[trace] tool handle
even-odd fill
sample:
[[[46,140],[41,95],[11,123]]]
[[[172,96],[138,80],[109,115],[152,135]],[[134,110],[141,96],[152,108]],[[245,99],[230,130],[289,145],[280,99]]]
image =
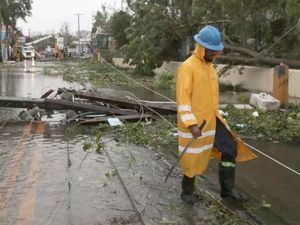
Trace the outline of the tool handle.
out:
[[[205,119],[204,119],[200,126],[199,127],[200,130],[202,130],[206,124],[207,123]]]
[[[178,159],[173,165],[170,169],[165,179],[165,181],[166,183],[169,177],[173,171],[175,167],[180,161],[183,156],[189,147],[193,142],[196,139],[194,138],[190,140],[190,141],[186,146],[180,155]],[[199,127],[200,130],[202,130],[206,124],[206,121],[205,118]]]
[[[179,162],[189,147],[196,138],[193,138],[187,145],[180,155],[176,164],[179,163]],[[205,118],[199,127],[199,130],[202,131],[202,130],[206,124],[206,121]]]

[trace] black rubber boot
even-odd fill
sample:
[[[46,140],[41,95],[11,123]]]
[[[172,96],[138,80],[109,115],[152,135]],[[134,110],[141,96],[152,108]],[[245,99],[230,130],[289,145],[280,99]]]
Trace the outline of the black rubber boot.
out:
[[[199,199],[194,193],[195,188],[194,184],[195,180],[195,177],[191,178],[184,175],[182,181],[182,191],[180,196],[183,201],[191,205],[193,205],[200,200]]]
[[[221,197],[233,200],[237,202],[248,202],[249,200],[249,198],[245,195],[236,191],[234,188],[235,172],[235,166],[223,166],[221,162],[219,165],[219,180],[221,188]]]

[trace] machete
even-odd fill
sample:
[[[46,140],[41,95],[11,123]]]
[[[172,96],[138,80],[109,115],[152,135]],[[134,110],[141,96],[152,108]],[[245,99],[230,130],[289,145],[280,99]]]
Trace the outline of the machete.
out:
[[[182,152],[179,156],[178,160],[176,161],[170,169],[165,179],[165,181],[166,183],[169,177],[173,171],[175,167],[180,161],[183,156],[186,152],[187,150],[191,145],[195,139],[196,138],[192,138],[186,146]],[[202,124],[199,127],[200,130],[202,130],[206,124],[206,120],[203,120]]]

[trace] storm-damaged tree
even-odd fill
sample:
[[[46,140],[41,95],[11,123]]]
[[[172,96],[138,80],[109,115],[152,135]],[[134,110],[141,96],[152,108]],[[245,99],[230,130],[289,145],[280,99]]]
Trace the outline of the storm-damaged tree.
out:
[[[125,62],[129,62],[133,65],[136,65],[135,70],[138,74],[153,75],[153,69],[161,66],[163,62],[177,57],[179,48],[187,33],[190,33],[190,27],[192,26],[187,24],[190,18],[187,12],[191,10],[192,0],[180,1],[174,1],[174,4],[167,0],[162,1],[160,0],[149,0],[145,1],[139,0],[127,0],[127,4],[132,13],[132,17],[131,26],[126,31],[129,42],[122,49],[125,55]]]
[[[262,55],[282,58],[299,59],[300,55],[300,49],[299,45],[300,39],[300,32],[297,28],[297,24],[300,18],[300,1],[296,0],[280,0],[276,1],[264,0],[243,0],[239,1],[233,0],[214,0],[210,1],[200,0],[194,0],[194,20],[200,21],[203,23],[211,22],[222,30],[224,40],[228,43],[237,47],[247,48],[257,52],[262,52]]]
[[[114,38],[117,42],[117,48],[121,47],[128,42],[127,35],[126,37],[125,30],[130,26],[131,18],[131,17],[127,12],[121,11],[114,12],[110,17],[107,12],[105,6],[102,6],[102,10],[101,11],[97,11],[96,15],[94,17],[94,21],[92,27],[92,34],[103,33],[107,33]]]
[[[130,26],[131,22],[131,16],[127,13],[123,11],[118,11],[120,12],[116,12],[110,17],[109,22],[109,34],[116,40],[117,44],[117,48],[119,48],[128,43],[128,39],[126,33],[125,34],[126,29]]]
[[[72,35],[70,31],[70,27],[69,23],[65,22],[64,23],[63,22],[59,31],[59,35],[64,38],[64,42],[66,46],[72,46],[73,44],[73,40],[75,40],[75,39]]]
[[[30,15],[31,15],[32,4],[32,0],[0,0],[0,23],[5,25],[6,33],[6,38],[9,38],[8,33],[9,26],[11,27],[13,31],[16,31],[16,24],[18,19],[22,19],[26,22],[25,18]],[[0,47],[0,61],[2,61],[2,53],[1,44]],[[2,35],[2,26],[0,26],[0,35]],[[9,40],[9,42],[12,41],[16,41],[14,40]]]
[[[106,8],[103,4],[102,6],[102,10],[95,13],[97,14],[93,16],[93,21],[94,19],[92,26],[92,34],[96,34],[98,32],[109,32],[109,27],[108,23],[109,17],[107,10],[106,12]]]
[[[192,40],[192,36],[203,26],[209,24],[216,26],[222,31],[224,42],[231,44],[226,46],[225,53],[223,58],[226,62],[233,63],[237,62],[242,64],[253,63],[257,65],[274,65],[280,58],[285,58],[287,63],[293,67],[298,67],[298,62],[294,61],[300,58],[300,19],[300,4],[299,0],[280,0],[276,1],[264,0],[213,0],[209,1],[203,0],[127,0],[128,7],[131,11],[132,19],[131,25],[127,30],[127,36],[129,43],[123,47],[127,62],[136,65],[136,71],[140,73],[153,74],[153,70],[161,65],[163,61],[178,59],[178,52],[183,43],[188,39]],[[233,51],[235,54],[228,54]],[[294,59],[293,63],[290,59]]]

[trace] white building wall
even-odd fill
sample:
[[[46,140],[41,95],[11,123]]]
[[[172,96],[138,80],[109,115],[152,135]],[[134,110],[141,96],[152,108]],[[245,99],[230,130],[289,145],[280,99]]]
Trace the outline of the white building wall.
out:
[[[242,66],[235,66],[226,72],[220,79],[220,83],[235,85],[243,84],[241,85],[249,90],[256,92],[262,91],[267,92],[271,92],[273,88],[273,68],[268,68],[249,66],[243,66],[242,74],[239,74],[239,70]],[[294,97],[300,98],[300,70],[290,69],[289,72],[289,96]],[[165,70],[169,70],[175,76],[177,68],[183,63],[181,62],[170,61],[172,62],[166,62],[159,68],[155,70],[156,73],[160,73]],[[134,67],[129,65],[122,63],[123,59],[119,58],[114,58],[113,60],[115,64],[122,67],[132,68]],[[217,70],[218,71],[226,65],[218,65]]]

